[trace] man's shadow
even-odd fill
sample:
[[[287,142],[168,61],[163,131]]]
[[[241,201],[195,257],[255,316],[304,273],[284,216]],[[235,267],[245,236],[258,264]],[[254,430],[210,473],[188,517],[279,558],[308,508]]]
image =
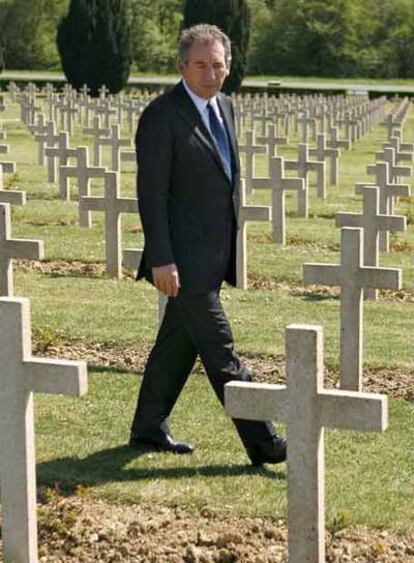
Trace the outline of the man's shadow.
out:
[[[249,464],[189,466],[179,466],[179,456],[177,456],[177,466],[165,468],[151,467],[140,467],[128,468],[124,467],[130,462],[151,452],[148,451],[139,451],[127,446],[119,446],[94,453],[82,459],[71,457],[62,458],[37,464],[37,481],[39,485],[54,485],[57,481],[68,493],[78,485],[92,486],[110,482],[121,482],[136,481],[148,479],[178,479],[197,476],[210,477],[228,477],[246,475],[259,475],[267,478],[285,480],[287,475],[283,472],[273,470],[263,466],[255,467]],[[154,451],[153,456],[166,455]]]

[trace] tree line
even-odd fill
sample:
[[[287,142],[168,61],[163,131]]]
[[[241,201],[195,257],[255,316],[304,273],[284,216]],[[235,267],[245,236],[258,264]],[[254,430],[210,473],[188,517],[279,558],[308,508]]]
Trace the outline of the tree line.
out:
[[[241,41],[248,42],[248,51],[242,58],[248,74],[343,77],[414,78],[414,2],[410,0],[245,0],[250,10],[249,29],[242,34]],[[68,12],[70,0],[0,0],[0,68],[21,69],[57,70],[62,68],[56,42],[58,24]],[[164,73],[175,72],[175,51],[176,39],[183,22],[186,10],[191,10],[191,4],[198,4],[195,10],[202,17],[203,10],[215,10],[220,4],[239,5],[236,1],[210,0],[122,0],[129,32],[129,55],[133,71]]]

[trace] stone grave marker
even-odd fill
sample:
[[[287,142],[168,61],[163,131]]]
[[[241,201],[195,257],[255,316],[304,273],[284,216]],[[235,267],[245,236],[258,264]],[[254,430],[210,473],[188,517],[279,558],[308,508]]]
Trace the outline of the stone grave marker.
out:
[[[352,146],[352,142],[348,139],[339,139],[338,127],[330,127],[329,130],[329,137],[327,141],[327,147],[335,149],[339,149],[344,148],[342,149],[349,150]]]
[[[285,170],[293,170],[297,171],[300,178],[304,178],[309,187],[308,176],[311,171],[316,172],[317,182],[317,195],[322,198],[326,198],[325,161],[314,161],[309,158],[309,145],[301,143],[298,146],[298,158],[296,161],[292,160],[285,160]]]
[[[257,142],[263,145],[268,145],[268,154],[269,158],[276,156],[277,146],[282,145],[287,145],[289,141],[287,136],[278,136],[277,131],[277,127],[273,124],[268,124],[267,135],[259,136],[256,138]]]
[[[16,171],[16,163],[11,161],[4,161],[0,160],[0,166],[2,167],[3,173],[5,173],[14,174]]]
[[[100,211],[105,213],[105,238],[106,260],[106,270],[108,275],[120,279],[122,275],[121,228],[121,213],[138,213],[138,200],[135,198],[121,198],[120,193],[120,180],[119,173],[111,171],[104,174],[105,193],[103,197],[94,196],[80,197],[80,205],[84,211]]]
[[[379,233],[382,231],[405,231],[407,226],[406,217],[394,215],[380,214],[379,209],[379,188],[376,186],[370,187],[366,186],[361,190],[363,197],[363,209],[362,213],[349,213],[341,212],[336,214],[336,227],[358,227],[363,228],[363,248],[364,266],[378,267],[379,241]],[[365,288],[363,292],[364,298],[375,300],[377,299],[377,289],[373,288]]]
[[[406,197],[410,195],[410,186],[403,184],[398,184],[394,183],[390,180],[388,162],[378,162],[374,165],[369,167],[370,173],[375,175],[375,181],[373,184],[365,183],[357,183],[355,190],[357,194],[362,194],[362,188],[369,186],[378,186],[380,190],[379,195],[380,199],[379,210],[381,214],[392,214],[392,207],[391,202],[394,197]],[[389,248],[389,240],[388,231],[381,231],[379,235],[379,250],[382,252],[387,252]]]
[[[56,132],[56,127],[54,121],[50,120],[46,122],[45,129],[43,133],[34,134],[34,138],[38,146],[38,165],[45,165],[45,151],[46,147],[54,147],[59,141],[59,137]]]
[[[78,187],[79,198],[90,196],[90,183],[93,178],[100,178],[104,179],[107,170],[103,167],[89,166],[88,147],[84,147],[77,147],[77,153],[76,164],[72,166],[60,166],[59,178],[60,194],[61,198],[66,201],[70,200],[69,178],[76,178]],[[91,212],[83,208],[83,206],[79,205],[79,221],[81,226],[88,228],[92,226]]]
[[[271,208],[266,206],[247,205],[245,185],[244,181],[241,181],[240,192],[240,199],[238,219],[238,226],[236,246],[236,287],[243,289],[247,289],[247,223],[253,221],[257,222],[270,221],[271,219]]]
[[[131,147],[132,143],[130,139],[122,139],[120,135],[120,125],[116,124],[111,126],[110,130],[110,134],[108,138],[100,138],[98,142],[99,142],[100,146],[109,146],[111,153],[111,165],[110,170],[120,172],[121,168],[121,159],[120,155],[122,147]]]
[[[283,157],[274,157],[269,159],[269,177],[252,178],[252,186],[253,190],[276,190],[280,193],[275,196],[276,201],[280,201],[281,193],[285,190],[297,190],[298,194],[298,216],[307,218],[308,214],[308,186],[306,180],[302,178],[285,177],[284,160],[283,165],[274,164],[280,161],[273,160]],[[272,209],[272,216],[276,224],[280,227],[285,221],[281,219],[282,209]],[[280,239],[279,234],[276,238]],[[280,240],[275,241],[280,243]]]
[[[326,142],[326,134],[317,134],[317,144],[316,148],[309,148],[309,156],[316,158],[317,161],[324,161],[327,159],[329,160],[330,170],[330,185],[338,186],[339,178],[339,163],[340,149],[336,148],[331,148],[327,147]]]
[[[400,140],[397,136],[392,136],[388,142],[383,143],[383,149],[387,149],[390,148],[394,150],[395,158],[395,163],[407,162],[411,163],[413,160],[413,151],[401,151],[401,145]],[[376,161],[387,161],[386,155],[384,151],[378,151],[375,155]]]
[[[266,154],[266,147],[263,145],[259,145],[255,143],[255,134],[254,130],[248,130],[245,134],[245,143],[239,145],[239,152],[244,155],[244,177],[246,194],[250,195],[253,189],[252,182],[255,172],[255,155],[260,154]]]
[[[364,288],[380,288],[397,290],[401,288],[402,273],[400,269],[383,268],[364,266],[362,229],[346,227],[341,229],[341,264],[317,264],[305,263],[303,267],[305,283],[337,286],[341,286],[340,306],[340,389],[360,391],[362,389],[363,311],[362,293]]]
[[[3,182],[3,167],[0,163],[0,203],[6,204],[17,205],[26,205],[26,192],[22,191],[12,190],[5,190]]]
[[[35,453],[33,410],[33,393],[37,392],[80,396],[87,392],[87,372],[85,362],[45,359],[32,356],[31,345],[31,328],[29,300],[3,297],[0,300],[0,362],[3,367],[0,376],[0,474],[2,514],[2,532],[4,560],[19,563],[38,563],[37,546],[36,495]]]
[[[58,164],[61,166],[67,166],[69,159],[78,156],[77,148],[69,148],[69,136],[67,132],[63,131],[58,134],[59,139],[57,147],[45,147],[45,155],[47,160],[48,170],[48,182],[52,183],[56,183],[57,179]]]
[[[0,296],[13,296],[13,259],[41,260],[44,255],[43,241],[24,239],[13,239],[11,236],[11,230],[10,207],[8,204],[0,204]]]
[[[101,166],[101,147],[100,140],[103,138],[108,138],[111,132],[109,128],[105,127],[101,127],[100,122],[100,118],[97,114],[93,119],[93,124],[91,128],[85,128],[83,131],[85,135],[93,137],[93,144],[94,148],[93,157],[93,166]]]
[[[399,177],[410,177],[412,172],[411,166],[398,166],[396,163],[396,157],[395,150],[390,147],[383,149],[383,155],[384,157],[381,161],[388,163],[388,167],[389,181],[395,183],[399,181]],[[367,168],[367,174],[375,174],[376,169],[376,165],[369,165]]]
[[[286,240],[286,220],[285,197],[286,191],[291,190],[298,192],[298,203],[303,202],[305,216],[307,216],[307,198],[306,181],[302,178],[289,178],[285,177],[284,166],[284,159],[281,157],[275,157],[270,160],[270,175],[272,186],[272,205],[271,209],[272,215],[272,238],[276,243],[284,245]]]
[[[280,420],[286,423],[288,444],[287,451],[288,541],[289,563],[325,563],[325,471],[324,448],[325,443],[324,428],[332,428],[363,431],[384,432],[388,425],[388,405],[386,396],[372,393],[323,389],[323,332],[321,326],[291,325],[286,328],[286,386],[273,384],[242,382],[230,382],[225,385],[225,406],[227,414],[233,418],[252,420]]]

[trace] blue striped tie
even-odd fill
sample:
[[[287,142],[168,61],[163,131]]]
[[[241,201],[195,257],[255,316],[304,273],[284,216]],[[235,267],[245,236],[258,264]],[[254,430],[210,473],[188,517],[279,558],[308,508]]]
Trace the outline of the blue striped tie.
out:
[[[226,173],[230,180],[232,180],[232,173],[231,160],[230,147],[228,138],[227,133],[224,127],[221,122],[220,122],[214,109],[210,102],[207,105],[209,116],[210,129],[212,134],[214,138],[222,160]]]

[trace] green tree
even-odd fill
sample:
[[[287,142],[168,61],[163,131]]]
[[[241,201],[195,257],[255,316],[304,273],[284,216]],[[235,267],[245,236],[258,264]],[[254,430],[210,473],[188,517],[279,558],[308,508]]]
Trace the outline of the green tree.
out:
[[[176,50],[176,43],[182,19],[181,6],[183,0],[130,0],[129,7],[129,16],[131,24],[131,39],[132,59],[137,70],[147,72],[170,72],[175,70]]]
[[[275,0],[271,9],[271,17],[267,19],[267,29],[262,28],[257,40],[255,55],[252,64],[257,72],[271,72],[277,74],[288,74],[330,76],[352,75],[357,63],[358,53],[358,43],[357,26],[360,13],[360,0]]]
[[[0,51],[3,51],[4,63],[7,68],[20,69],[45,69],[58,67],[60,62],[55,43],[56,26],[59,19],[66,9],[68,0],[55,0],[51,2],[47,0],[0,0]]]
[[[106,85],[112,93],[118,93],[127,83],[131,64],[129,23],[125,0],[71,0],[68,13],[59,24],[57,36],[57,43],[63,69],[68,80],[75,88],[80,89],[86,83],[91,90],[91,94],[96,96],[100,87]]]
[[[232,44],[232,61],[231,72],[224,84],[224,90],[229,93],[230,92],[238,91],[244,77],[247,63],[247,57],[250,29],[250,10],[248,5],[245,0],[186,0],[184,6],[184,20],[183,24],[185,28],[201,23],[215,24],[225,33],[229,36]]]

